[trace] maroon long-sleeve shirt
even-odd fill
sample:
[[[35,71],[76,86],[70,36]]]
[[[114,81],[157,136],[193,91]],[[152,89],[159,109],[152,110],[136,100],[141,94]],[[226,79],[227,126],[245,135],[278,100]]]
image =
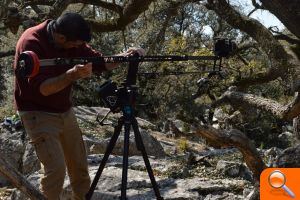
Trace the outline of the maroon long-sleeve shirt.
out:
[[[52,66],[50,67],[41,67],[39,73],[34,77],[29,79],[20,77],[16,74],[15,81],[15,91],[14,93],[16,109],[20,111],[41,111],[59,113],[66,112],[72,106],[71,95],[72,84],[57,93],[47,96],[43,96],[40,92],[40,85],[47,79],[61,75],[73,66]],[[94,50],[89,46],[85,44],[79,48],[63,49],[56,47],[53,41],[51,33],[47,27],[51,20],[48,20],[34,27],[30,28],[25,31],[17,42],[14,66],[16,70],[17,61],[20,54],[25,51],[34,51],[40,59],[62,58],[79,57],[89,57],[102,56],[101,53]],[[100,73],[105,70],[104,64],[100,66],[93,66],[93,72]]]

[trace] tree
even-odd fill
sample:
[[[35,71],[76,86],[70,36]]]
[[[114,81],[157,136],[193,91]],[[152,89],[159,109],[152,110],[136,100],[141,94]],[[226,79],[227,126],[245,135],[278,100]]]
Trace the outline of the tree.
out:
[[[191,95],[197,88],[191,83],[200,76],[195,75],[186,77],[162,77],[159,81],[146,79],[141,81],[142,94],[146,94],[142,101],[153,102],[161,106],[150,107],[147,114],[151,113],[155,116],[161,115],[165,118],[179,113],[174,108],[180,104],[183,109],[182,114],[198,125],[197,134],[201,135],[222,146],[234,145],[241,149],[248,164],[258,180],[260,173],[266,166],[247,138],[239,131],[221,131],[211,128],[208,123],[204,127],[200,125],[200,119],[196,117],[198,109],[203,103],[211,103],[212,108],[221,107],[225,104],[230,104],[233,111],[239,110],[243,113],[250,108],[268,113],[278,119],[290,122],[293,118],[296,126],[300,108],[300,98],[299,94],[300,86],[299,76],[300,34],[300,3],[296,0],[251,0],[255,9],[246,15],[243,11],[243,6],[238,7],[229,0],[162,0],[158,1],[150,0],[112,0],[106,1],[58,0],[54,1],[30,0],[25,1],[11,0],[4,0],[0,11],[0,17],[3,24],[1,31],[7,33],[9,29],[12,33],[17,34],[20,27],[24,29],[42,21],[47,18],[55,18],[66,10],[70,10],[81,13],[89,22],[96,38],[93,44],[98,47],[105,47],[108,54],[115,50],[121,50],[131,44],[139,44],[147,49],[149,54],[161,54],[194,52],[195,55],[208,54],[207,49],[213,46],[212,37],[231,37],[236,38],[239,44],[232,59],[223,64],[227,71],[227,80],[217,80],[212,92],[218,97],[215,101],[201,97],[202,104],[197,104],[190,99]],[[282,32],[273,27],[267,27],[251,17],[252,13],[259,9],[266,10],[275,15],[285,26],[286,30]],[[143,64],[145,72],[155,72],[159,71],[199,69],[199,66],[203,67],[203,63],[172,64],[166,63],[159,65],[150,64]],[[0,57],[13,55],[13,48],[0,52]],[[108,75],[116,79],[123,71],[119,69]],[[211,29],[211,34],[206,32]]]

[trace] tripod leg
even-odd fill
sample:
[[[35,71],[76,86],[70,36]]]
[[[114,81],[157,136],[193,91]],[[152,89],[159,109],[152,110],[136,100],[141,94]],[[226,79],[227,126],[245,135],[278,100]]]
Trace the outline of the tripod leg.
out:
[[[114,127],[114,133],[107,147],[106,151],[98,169],[93,181],[89,190],[87,194],[86,195],[86,200],[90,200],[91,199],[98,182],[103,171],[106,163],[113,149],[120,134],[124,121],[123,117],[119,119],[118,122],[117,126]]]
[[[163,199],[160,194],[157,183],[156,182],[151,166],[145,149],[139,129],[137,120],[134,118],[132,121],[132,125],[134,132],[136,143],[138,150],[140,150],[142,154],[145,164],[149,177],[151,181],[152,186],[155,193],[156,197],[158,200],[162,200]]]
[[[121,195],[121,200],[126,200],[127,181],[128,166],[128,162],[129,146],[130,132],[130,128],[131,124],[127,122],[125,122],[124,125],[125,132],[124,135],[124,145],[123,150],[124,148],[123,157],[123,161],[122,178]]]

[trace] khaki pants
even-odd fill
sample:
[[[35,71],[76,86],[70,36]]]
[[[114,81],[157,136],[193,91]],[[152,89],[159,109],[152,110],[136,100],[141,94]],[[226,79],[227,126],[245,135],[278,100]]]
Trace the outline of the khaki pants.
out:
[[[73,199],[79,200],[83,200],[86,193],[88,192],[90,184],[90,178],[88,172],[88,167],[85,148],[84,145],[81,132],[78,126],[75,115],[72,109],[62,114],[33,111],[19,112],[26,131],[30,138],[32,143],[34,146],[38,157],[40,161],[44,166],[44,174],[41,180],[41,189],[45,196],[50,200],[58,200],[62,191],[66,170],[66,166],[68,171],[73,192]]]

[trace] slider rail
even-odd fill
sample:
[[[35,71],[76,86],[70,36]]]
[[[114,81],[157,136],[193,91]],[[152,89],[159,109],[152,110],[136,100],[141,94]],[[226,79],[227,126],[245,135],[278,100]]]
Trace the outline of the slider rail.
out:
[[[135,57],[131,56],[130,57],[120,56],[111,56],[95,57],[91,57],[69,58],[61,58],[47,59],[43,59],[39,60],[40,62],[40,66],[48,66],[67,65],[72,65],[89,63],[90,62],[96,64],[109,63],[113,63],[134,62],[157,62],[170,61],[168,62],[177,61],[199,60],[204,61],[215,61],[220,59],[222,57],[214,56],[188,56],[185,55],[181,56],[139,56]]]

